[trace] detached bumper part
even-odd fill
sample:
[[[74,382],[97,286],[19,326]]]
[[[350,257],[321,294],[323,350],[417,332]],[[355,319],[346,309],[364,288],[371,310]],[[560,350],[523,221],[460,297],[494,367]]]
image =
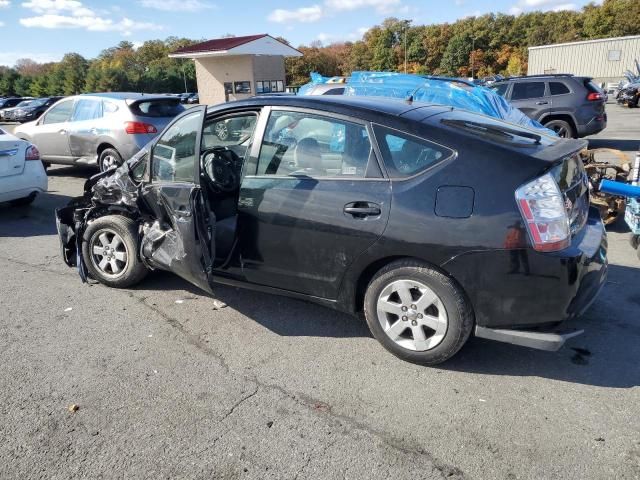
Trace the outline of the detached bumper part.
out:
[[[556,351],[560,349],[568,339],[575,337],[584,333],[584,329],[565,333],[550,333],[520,330],[495,329],[479,326],[475,326],[475,333],[476,337],[527,347],[540,350],[551,351]]]

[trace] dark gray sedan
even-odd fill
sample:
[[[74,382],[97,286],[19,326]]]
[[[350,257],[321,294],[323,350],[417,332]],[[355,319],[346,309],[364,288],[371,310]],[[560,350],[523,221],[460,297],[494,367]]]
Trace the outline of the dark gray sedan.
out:
[[[178,114],[185,110],[178,98],[164,95],[149,95],[137,93],[103,93],[99,94],[84,94],[66,98],[58,102],[49,109],[36,121],[30,122],[16,128],[15,135],[36,145],[45,164],[97,165],[102,172],[118,165],[135,154],[159,133]]]

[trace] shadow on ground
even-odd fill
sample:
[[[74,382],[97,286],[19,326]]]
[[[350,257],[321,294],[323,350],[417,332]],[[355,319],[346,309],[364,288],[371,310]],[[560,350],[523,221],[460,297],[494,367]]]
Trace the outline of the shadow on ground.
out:
[[[589,148],[608,148],[620,150],[627,152],[635,152],[640,150],[640,140],[611,139],[589,138]],[[628,159],[632,161],[633,157]]]
[[[640,315],[640,290],[637,286],[640,270],[636,268],[611,265],[608,282],[595,303],[583,317],[566,323],[566,328],[585,329],[584,335],[571,340],[559,352],[545,352],[476,338],[472,338],[457,355],[447,362],[434,368],[485,375],[532,376],[580,384],[617,388],[632,388],[640,385]],[[313,336],[335,338],[371,337],[364,320],[303,301],[219,285],[215,289],[215,297],[235,310],[280,336]],[[195,296],[207,296],[199,290],[172,274],[158,272],[146,279],[139,289],[163,290],[182,289]]]
[[[50,177],[65,177],[80,178],[89,179],[90,177],[99,173],[98,169],[96,167],[86,166],[53,166],[47,169],[47,175]]]
[[[29,237],[47,235],[53,235],[57,233],[55,219],[55,209],[66,205],[72,197],[65,195],[60,195],[52,191],[39,195],[31,205],[27,206],[13,206],[9,203],[0,203],[0,237]]]

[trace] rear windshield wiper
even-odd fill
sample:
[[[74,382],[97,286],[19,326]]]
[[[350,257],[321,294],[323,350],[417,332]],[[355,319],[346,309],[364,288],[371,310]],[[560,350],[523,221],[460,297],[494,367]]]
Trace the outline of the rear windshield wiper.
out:
[[[542,139],[541,135],[531,132],[509,128],[510,127],[498,127],[483,123],[464,120],[450,119],[445,119],[441,122],[447,125],[457,127],[461,127],[476,131],[481,131],[504,137],[507,137],[512,140],[514,136],[518,136],[531,139],[537,144],[540,144]]]

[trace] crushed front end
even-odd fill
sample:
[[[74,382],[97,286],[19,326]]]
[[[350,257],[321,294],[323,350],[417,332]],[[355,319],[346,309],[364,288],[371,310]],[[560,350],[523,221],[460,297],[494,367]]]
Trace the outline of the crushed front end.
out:
[[[84,232],[88,223],[92,220],[106,215],[115,214],[125,215],[135,220],[140,220],[144,217],[140,203],[139,186],[130,178],[130,164],[126,163],[116,169],[95,175],[85,182],[83,195],[72,199],[67,206],[56,209],[56,223],[61,249],[61,254],[64,261],[69,267],[77,267],[83,282],[87,282],[87,271],[82,252],[82,245]]]

